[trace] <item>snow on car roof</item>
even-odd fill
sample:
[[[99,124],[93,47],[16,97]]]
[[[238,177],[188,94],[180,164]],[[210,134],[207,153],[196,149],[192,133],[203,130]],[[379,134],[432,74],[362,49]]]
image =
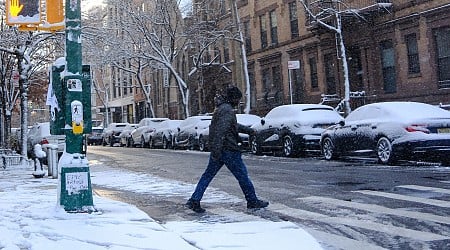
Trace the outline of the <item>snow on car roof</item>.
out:
[[[289,120],[303,122],[314,122],[323,123],[336,122],[343,119],[332,107],[326,105],[314,104],[294,104],[290,105],[283,105],[275,108],[270,111],[264,119],[276,119]]]
[[[428,118],[446,118],[450,119],[450,112],[438,107],[429,104],[414,102],[382,102],[378,103],[374,103],[366,105],[359,108],[368,107],[373,107],[381,109],[387,116],[403,120],[404,121],[425,119]]]

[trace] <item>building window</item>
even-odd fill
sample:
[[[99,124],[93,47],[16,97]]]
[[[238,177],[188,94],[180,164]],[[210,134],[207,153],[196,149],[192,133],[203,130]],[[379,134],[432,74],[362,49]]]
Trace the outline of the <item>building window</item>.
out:
[[[304,87],[303,78],[301,72],[302,65],[301,64],[299,69],[292,70],[292,88],[293,94],[292,92],[294,104],[295,103],[303,103],[304,101]]]
[[[318,80],[317,65],[316,60],[313,56],[312,58],[309,58],[308,63],[309,61],[310,73],[311,88],[318,88]]]
[[[281,82],[282,84],[281,73],[281,67],[278,65],[274,65],[266,68],[262,69],[262,77],[264,96],[264,101],[266,105],[269,109],[283,104],[282,95],[282,89]]]
[[[326,94],[330,95],[335,94],[336,94],[336,88],[335,69],[334,60],[335,54],[326,54],[324,57],[325,68],[326,88]]]
[[[298,18],[297,14],[297,10],[296,1],[289,3],[289,17],[290,23],[291,39],[293,39],[299,37]]]
[[[444,27],[446,28],[441,28],[434,31],[434,33],[436,48],[437,59],[439,88],[450,88],[450,27]]]
[[[250,53],[252,50],[251,38],[250,27],[250,21],[245,21],[243,24],[245,44],[245,48],[247,53]]]
[[[267,43],[267,34],[266,19],[265,15],[262,15],[258,18],[260,18],[260,26],[261,44],[261,48],[266,48],[268,44]]]
[[[272,45],[276,45],[278,44],[277,27],[277,19],[275,10],[274,10],[270,12],[270,27],[271,39],[271,43]]]
[[[410,34],[406,36],[405,35],[405,40],[407,49],[408,65],[408,73],[411,74],[415,74],[420,73],[420,69],[419,54],[417,41],[416,34]]]
[[[396,91],[396,79],[395,58],[395,54],[393,45],[392,41],[388,40],[380,42],[381,53],[382,69],[383,75],[384,91],[387,93],[395,93]]]

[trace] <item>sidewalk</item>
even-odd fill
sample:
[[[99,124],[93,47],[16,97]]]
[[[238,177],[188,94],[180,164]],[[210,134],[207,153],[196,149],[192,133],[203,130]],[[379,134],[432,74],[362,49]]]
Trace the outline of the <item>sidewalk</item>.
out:
[[[31,176],[32,170],[24,166],[19,166],[14,168],[0,169],[0,222],[0,249],[5,250],[28,249],[39,250],[63,249],[67,250],[126,249],[166,249],[170,250],[201,249],[321,249],[318,243],[306,232],[294,224],[289,222],[254,221],[230,223],[217,222],[213,223],[203,223],[192,221],[173,222],[161,225],[156,222],[146,214],[132,205],[102,198],[94,195],[94,205],[100,212],[90,214],[76,213],[67,213],[57,205],[57,191],[58,179],[52,179],[47,177],[36,179]]]

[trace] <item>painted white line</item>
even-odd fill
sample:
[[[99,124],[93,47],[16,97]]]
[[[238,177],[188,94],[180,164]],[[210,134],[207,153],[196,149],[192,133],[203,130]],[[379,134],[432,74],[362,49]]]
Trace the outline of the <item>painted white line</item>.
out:
[[[390,235],[404,237],[422,241],[448,240],[450,237],[445,236],[428,232],[419,231],[406,228],[393,226],[389,224],[384,224],[378,223],[371,221],[347,217],[343,218],[339,217],[331,217],[323,214],[312,212],[305,210],[297,209],[286,206],[282,204],[276,203],[269,206],[269,210],[276,212],[289,216],[301,219],[324,222],[325,223],[343,225],[362,228],[368,230],[380,232]]]
[[[334,206],[339,206],[348,207],[356,209],[363,210],[371,212],[383,214],[387,214],[402,217],[406,217],[419,220],[420,221],[430,221],[438,223],[446,224],[450,224],[450,217],[434,215],[435,214],[424,213],[413,211],[407,211],[398,209],[394,209],[381,206],[373,204],[367,204],[347,201],[330,198],[326,197],[312,196],[311,197],[299,198],[299,200],[317,202],[328,204]]]
[[[383,197],[413,202],[426,204],[429,205],[448,208],[450,207],[450,202],[440,200],[423,198],[410,196],[391,193],[382,192],[369,190],[361,190],[359,191],[352,191],[355,192],[370,195]]]
[[[415,190],[424,191],[436,192],[439,193],[450,194],[450,189],[446,189],[433,187],[422,186],[414,185],[402,185],[400,186],[396,186],[398,187],[407,189],[411,189]]]
[[[304,229],[309,233],[324,246],[333,246],[332,250],[333,249],[358,250],[364,249],[365,250],[387,250],[385,248],[371,244],[367,242],[360,241],[337,235],[324,232],[318,230],[306,228],[308,229]]]

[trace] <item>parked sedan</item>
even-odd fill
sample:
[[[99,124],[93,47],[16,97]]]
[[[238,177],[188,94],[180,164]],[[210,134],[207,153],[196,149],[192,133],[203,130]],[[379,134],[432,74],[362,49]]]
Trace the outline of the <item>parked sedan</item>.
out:
[[[282,151],[283,155],[287,157],[291,157],[306,153],[308,151],[315,151],[319,152],[320,148],[320,135],[326,128],[343,120],[339,113],[329,106],[317,104],[293,104],[289,105],[284,105],[273,108],[268,114],[257,123],[252,126],[258,133],[250,138],[251,150],[253,154],[260,154],[264,152]]]
[[[107,128],[104,129],[102,137],[103,137],[103,140],[102,145],[104,146],[108,145],[112,146],[116,143],[119,143],[120,141],[119,135],[126,126],[129,123],[110,123]]]
[[[92,132],[90,133],[86,136],[87,144],[88,145],[99,145],[102,143],[103,139],[102,135],[103,131],[103,127],[92,127]]]
[[[325,159],[329,160],[344,155],[355,153],[369,152],[377,156],[380,163],[387,164],[391,164],[401,159],[421,159],[441,161],[446,164],[450,164],[450,160],[448,156],[450,155],[450,112],[435,106],[427,104],[414,102],[384,102],[370,104],[357,108],[347,116],[345,120],[338,124],[329,128],[322,134],[321,143],[322,151]]]
[[[194,149],[198,147],[198,138],[199,132],[208,127],[211,122],[212,116],[191,116],[182,121],[178,127],[177,126],[177,131],[174,138],[174,148],[187,148]]]
[[[137,128],[131,132],[131,145],[134,146],[140,145],[141,147],[145,147],[149,145],[150,133],[152,133],[158,127],[160,127],[161,122],[162,122],[169,119],[167,118],[143,118],[139,123]]]
[[[173,146],[173,139],[174,135],[176,132],[178,127],[182,121],[183,120],[168,120],[161,122],[160,127],[155,130],[151,135],[150,140],[150,148],[157,147],[161,147],[165,149],[172,148]]]
[[[261,117],[251,114],[236,114],[237,121],[238,123],[249,127],[256,123],[260,121]],[[209,131],[209,127],[202,130],[199,134],[199,150],[204,151],[208,150]],[[249,134],[239,133],[240,141],[240,145],[243,150],[248,149],[249,145]]]
[[[120,146],[124,146],[131,147],[131,132],[137,128],[138,124],[132,123],[130,124],[128,124],[122,131],[119,136],[120,140]]]

